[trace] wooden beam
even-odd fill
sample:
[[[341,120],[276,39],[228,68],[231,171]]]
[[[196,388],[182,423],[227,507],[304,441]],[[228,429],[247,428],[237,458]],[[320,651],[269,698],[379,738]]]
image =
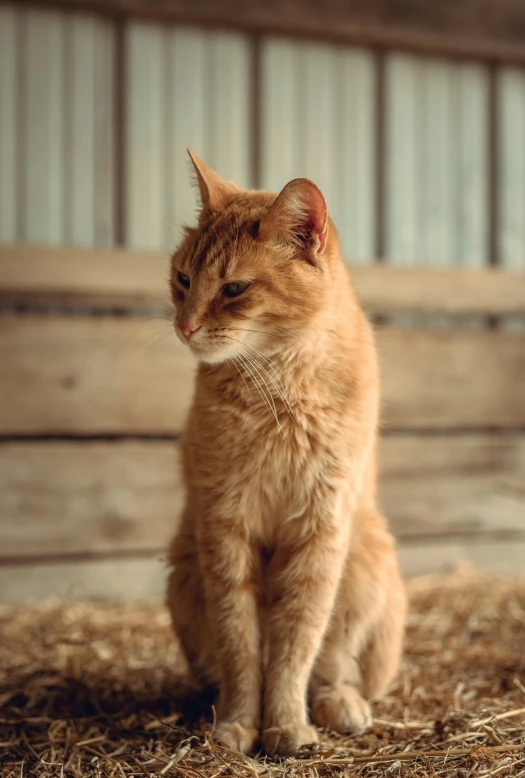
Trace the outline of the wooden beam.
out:
[[[0,247],[0,302],[23,305],[59,305],[71,308],[82,306],[96,310],[121,309],[131,311],[141,308],[157,310],[169,302],[168,280],[169,270],[169,252],[141,252],[118,249],[105,250],[70,248],[49,248],[17,245]],[[370,314],[387,316],[406,313],[427,314],[444,314],[456,316],[525,316],[525,274],[494,270],[434,269],[370,266],[351,268],[351,275],[361,300]]]
[[[16,562],[88,561],[91,556],[121,558],[127,555],[157,554],[165,548],[176,527],[184,499],[176,444],[165,441],[59,442],[35,441],[0,444],[0,566]],[[381,504],[397,537],[408,546],[446,542],[525,542],[525,434],[469,434],[460,436],[412,435],[391,436],[381,443]]]
[[[90,561],[23,565],[0,567],[0,604],[18,604],[49,599],[64,602],[93,600],[142,601],[163,600],[165,593],[167,570],[164,560],[153,554],[150,558],[103,559]],[[399,552],[402,571],[407,578],[434,573],[441,573],[449,571],[459,564],[469,563],[481,569],[508,575],[523,573],[523,560],[525,556],[525,542],[486,542],[475,538],[471,541],[444,540],[438,543],[399,544]]]
[[[195,362],[189,351],[176,338],[168,322],[121,317],[51,317],[30,315],[21,317],[4,315],[0,332],[0,384],[3,398],[0,404],[0,435],[177,435],[181,430],[191,399]],[[525,332],[517,330],[406,330],[386,328],[378,330],[377,337],[382,365],[385,427],[392,429],[423,429],[525,428]]]
[[[228,28],[251,33],[305,37],[317,40],[406,50],[421,54],[480,59],[520,64],[525,62],[522,40],[525,13],[521,0],[448,0],[436,3],[425,0],[396,0],[386,3],[381,0],[369,0],[365,3],[349,5],[345,0],[331,0],[320,5],[314,0],[297,0],[292,4],[281,4],[278,9],[260,0],[240,4],[234,0],[176,0],[57,0],[21,0],[25,5],[99,14],[120,20],[132,18],[159,22]]]

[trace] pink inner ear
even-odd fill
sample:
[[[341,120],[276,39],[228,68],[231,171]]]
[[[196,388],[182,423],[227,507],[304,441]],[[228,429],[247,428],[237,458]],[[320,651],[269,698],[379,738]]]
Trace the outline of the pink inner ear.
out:
[[[263,219],[260,226],[259,234],[262,239],[273,238],[304,243],[305,238],[313,238],[315,252],[320,253],[324,250],[327,238],[327,210],[325,201],[321,192],[315,184],[307,179],[295,179],[287,184],[275,200],[268,213]]]
[[[307,230],[313,232],[319,240],[319,245],[316,251],[319,253],[323,251],[326,242],[327,232],[327,210],[325,201],[323,195],[316,186],[309,182],[303,184],[301,195],[309,218],[305,226]]]

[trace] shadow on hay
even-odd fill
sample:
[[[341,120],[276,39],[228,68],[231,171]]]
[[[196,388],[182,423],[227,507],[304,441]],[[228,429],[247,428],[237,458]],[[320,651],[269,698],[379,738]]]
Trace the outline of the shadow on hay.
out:
[[[22,729],[32,743],[62,721],[77,736],[85,736],[105,730],[110,741],[133,741],[134,746],[144,745],[162,731],[162,740],[175,744],[190,734],[208,729],[213,719],[213,705],[216,695],[213,689],[201,690],[190,684],[185,676],[166,676],[160,684],[149,682],[147,670],[129,674],[129,683],[123,683],[103,674],[97,677],[69,677],[42,669],[19,675],[0,687],[0,698],[3,702],[0,732],[5,726],[13,734]]]

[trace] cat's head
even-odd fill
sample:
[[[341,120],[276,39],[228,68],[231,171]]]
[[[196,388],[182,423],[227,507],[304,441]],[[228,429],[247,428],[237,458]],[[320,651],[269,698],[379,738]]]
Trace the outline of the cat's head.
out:
[[[202,207],[197,228],[186,228],[183,241],[172,257],[171,288],[175,311],[175,329],[180,338],[202,362],[217,363],[251,353],[250,349],[275,351],[309,327],[324,304],[325,293],[328,286],[329,224],[325,201],[319,189],[308,179],[297,179],[287,184],[278,196],[267,192],[245,191],[226,181],[190,153],[201,195]]]

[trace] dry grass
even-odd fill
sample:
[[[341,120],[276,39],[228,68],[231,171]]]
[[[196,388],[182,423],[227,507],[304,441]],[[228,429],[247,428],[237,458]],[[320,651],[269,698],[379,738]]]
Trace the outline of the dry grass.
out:
[[[234,753],[214,741],[211,699],[196,698],[175,675],[180,668],[166,613],[161,606],[101,604],[49,605],[0,609],[0,775],[4,778],[79,776],[85,777],[182,776],[189,778],[229,776],[386,776],[525,776],[525,579],[504,580],[463,570],[449,576],[418,579],[410,584],[412,605],[404,664],[399,679],[387,698],[376,705],[374,731],[357,738],[326,736],[320,747],[305,752],[301,758],[284,760],[253,759]]]

